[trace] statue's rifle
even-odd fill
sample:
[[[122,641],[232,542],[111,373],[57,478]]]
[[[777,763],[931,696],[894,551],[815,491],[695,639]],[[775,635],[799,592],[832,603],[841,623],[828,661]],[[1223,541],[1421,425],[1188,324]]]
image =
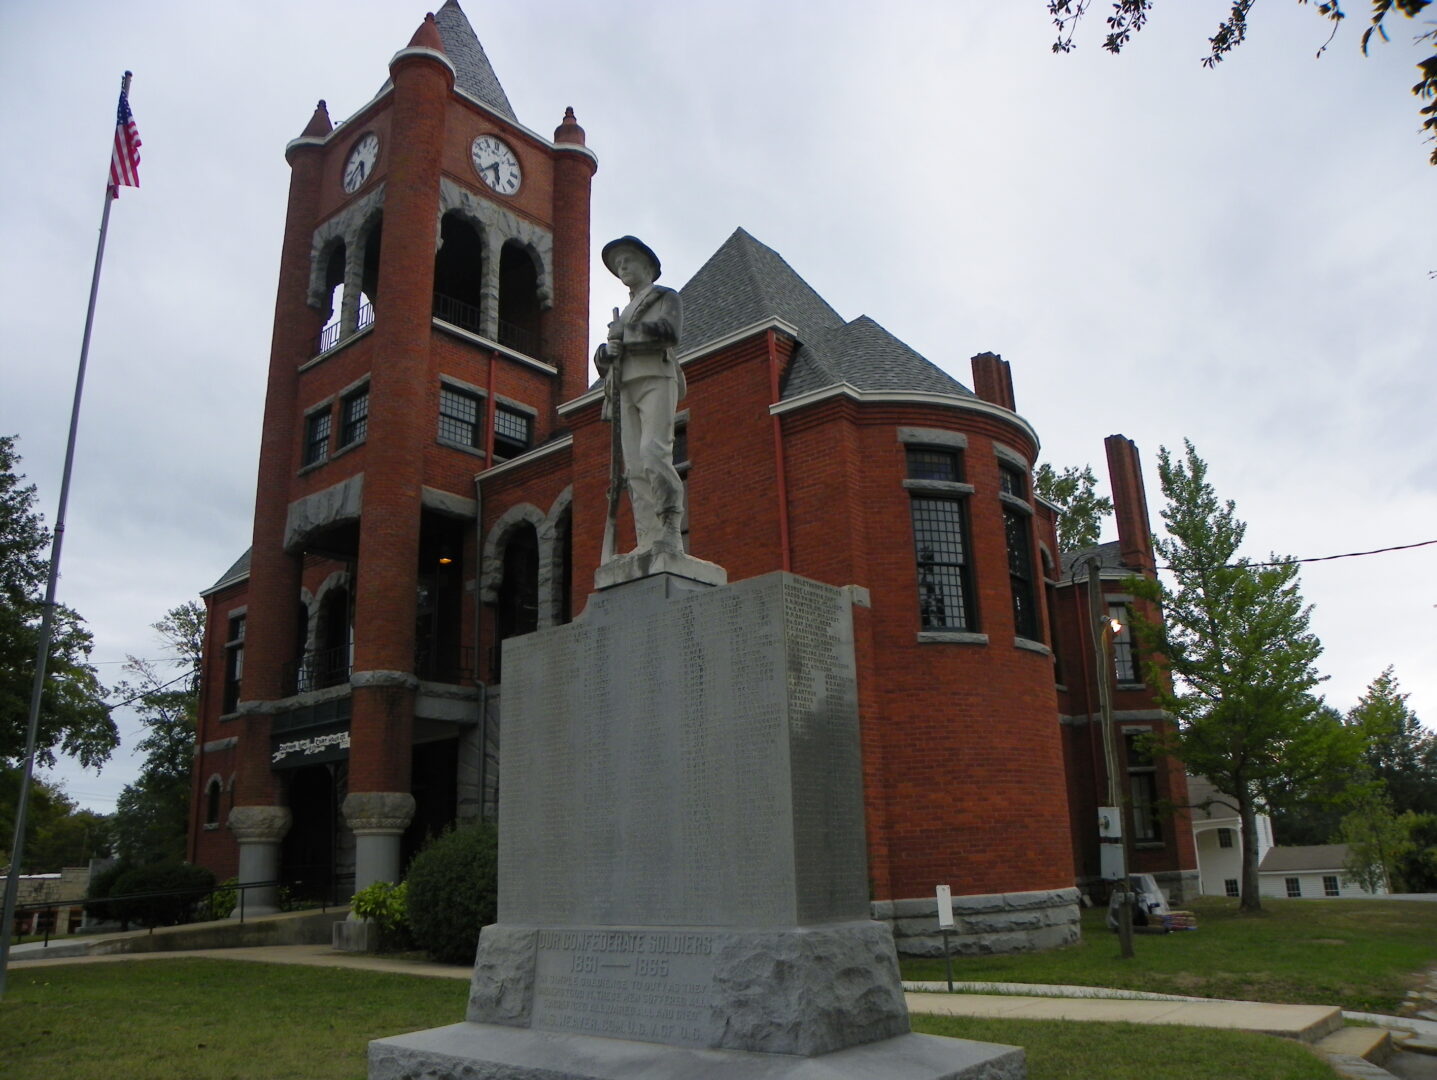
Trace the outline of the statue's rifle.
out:
[[[615,555],[616,533],[619,505],[623,487],[622,441],[620,397],[620,371],[622,357],[610,360],[605,383],[605,408],[611,431],[611,451],[609,484],[607,496],[607,513],[601,551],[601,564],[606,563]],[[618,321],[620,314],[619,309],[614,307],[614,320]]]

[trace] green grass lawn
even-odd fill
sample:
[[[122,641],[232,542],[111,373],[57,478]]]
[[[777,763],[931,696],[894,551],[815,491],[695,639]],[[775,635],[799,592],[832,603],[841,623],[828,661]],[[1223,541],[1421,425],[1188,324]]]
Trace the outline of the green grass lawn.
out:
[[[0,1073],[13,1080],[364,1080],[366,1043],[375,1038],[456,1022],[463,1018],[468,983],[458,980],[208,959],[158,959],[83,965],[54,964],[11,971],[7,995],[0,1008]],[[1183,1080],[1334,1080],[1335,1074],[1309,1050],[1284,1040],[1245,1033],[1122,1024],[1091,1024],[917,1016],[913,1028],[927,1033],[1024,1046],[1028,1053],[1029,1080],[1062,1080],[1100,1076],[1107,1080],[1146,1080],[1174,1076],[1174,1062],[1181,1062]]]
[[[1437,903],[1370,900],[1265,900],[1262,914],[1241,915],[1235,900],[1204,898],[1186,906],[1197,914],[1198,931],[1135,936],[1135,957],[1122,960],[1116,935],[1106,929],[1102,910],[1083,912],[1083,941],[1077,946],[1045,953],[983,957],[953,957],[954,980],[1089,985],[1208,997],[1294,1003],[1330,1004],[1357,1011],[1393,1012],[1416,980],[1416,973],[1437,963]],[[941,981],[945,976],[942,959],[903,961],[904,979]]]

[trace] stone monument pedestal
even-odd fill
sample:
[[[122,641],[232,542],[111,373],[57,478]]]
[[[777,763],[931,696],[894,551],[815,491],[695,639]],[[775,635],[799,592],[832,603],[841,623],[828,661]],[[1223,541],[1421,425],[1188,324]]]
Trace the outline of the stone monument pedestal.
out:
[[[851,611],[845,591],[780,572],[721,587],[670,571],[601,586],[577,621],[506,642],[504,783],[501,788],[498,921],[480,934],[466,1023],[371,1043],[369,1080],[472,1078],[543,1080],[727,1077],[783,1080],[948,1080],[1022,1080],[1022,1050],[911,1034],[890,930],[870,920]]]

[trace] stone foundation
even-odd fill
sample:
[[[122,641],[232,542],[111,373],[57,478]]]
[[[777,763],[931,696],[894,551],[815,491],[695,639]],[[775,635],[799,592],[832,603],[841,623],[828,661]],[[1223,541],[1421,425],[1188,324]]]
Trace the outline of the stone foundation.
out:
[[[1075,888],[1056,890],[962,896],[952,896],[955,926],[949,933],[949,948],[953,955],[982,955],[1046,950],[1077,943],[1081,938],[1079,891]],[[891,926],[897,951],[900,955],[930,957],[943,955],[943,938],[938,925],[936,897],[872,902],[872,917]]]

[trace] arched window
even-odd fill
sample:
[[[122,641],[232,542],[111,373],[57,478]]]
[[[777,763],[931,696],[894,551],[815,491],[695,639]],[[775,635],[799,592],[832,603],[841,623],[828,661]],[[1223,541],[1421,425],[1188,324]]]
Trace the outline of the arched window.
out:
[[[444,321],[476,333],[482,332],[481,299],[483,243],[473,224],[452,210],[442,218],[440,232],[440,246],[436,254],[434,286],[434,315]]]
[[[539,549],[537,531],[531,523],[523,522],[516,525],[507,537],[502,556],[503,576],[498,590],[496,617],[496,636],[501,648],[495,652],[493,668],[497,676],[503,641],[511,637],[530,633],[538,628],[538,599]]]
[[[325,281],[324,286],[329,305],[316,353],[322,353],[335,346],[343,335],[342,315],[344,306],[343,299],[347,259],[346,244],[341,240],[334,243],[330,250],[325,266]]]
[[[215,776],[210,779],[206,787],[205,798],[205,825],[218,825],[220,820],[222,789],[223,785],[219,777]]]
[[[502,248],[500,261],[498,341],[531,356],[538,357],[539,339],[539,327],[538,270],[531,252],[525,247],[513,241],[507,241]]]

